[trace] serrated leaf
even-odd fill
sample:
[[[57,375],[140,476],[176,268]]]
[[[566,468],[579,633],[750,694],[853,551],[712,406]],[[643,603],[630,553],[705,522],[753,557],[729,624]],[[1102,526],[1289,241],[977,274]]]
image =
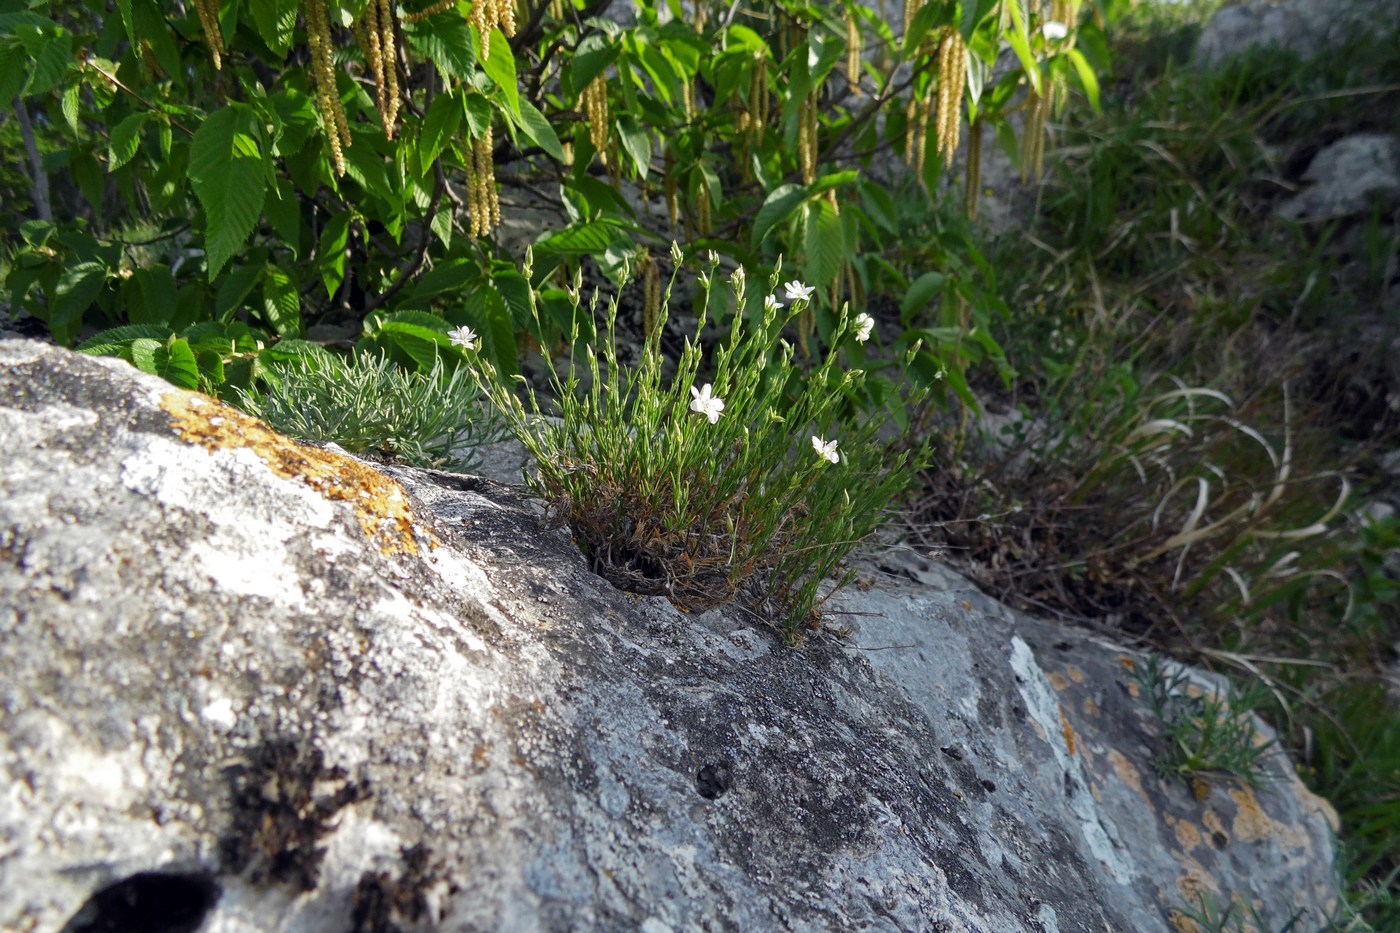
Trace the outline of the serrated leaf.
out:
[[[29,71],[28,67],[29,59],[21,46],[17,44],[9,45],[0,43],[0,101],[5,101],[7,106],[19,95],[28,78]]]
[[[76,348],[77,352],[94,355],[121,356],[129,359],[131,343],[140,339],[152,340],[162,344],[174,333],[167,327],[151,324],[127,325],[102,331],[84,341]]]
[[[268,265],[263,276],[262,317],[277,335],[283,337],[299,337],[301,333],[300,298],[294,282],[288,274],[276,266]]]
[[[199,387],[199,368],[195,354],[187,342],[180,338],[175,338],[157,350],[154,356],[154,370],[149,370],[172,384],[185,388],[194,389]]]
[[[108,146],[109,171],[116,170],[133,158],[139,146],[141,130],[146,119],[147,113],[133,113],[125,118],[112,129]]]
[[[784,184],[773,190],[767,197],[755,217],[751,241],[753,245],[758,245],[773,227],[789,218],[808,196],[805,186],[798,184]]]
[[[298,6],[295,0],[250,0],[249,7],[260,36],[271,51],[279,57],[285,56],[292,46]]]
[[[615,233],[615,225],[601,222],[592,222],[569,227],[545,236],[536,242],[534,249],[537,254],[546,253],[581,255],[600,253],[605,252]]]
[[[225,368],[222,354],[213,350],[206,349],[198,352],[196,357],[199,376],[204,385],[214,389],[225,382]]]
[[[476,69],[478,44],[474,32],[460,14],[452,10],[435,15],[415,24],[404,24],[403,32],[410,46],[430,60],[444,77],[457,81],[467,81]]]
[[[464,113],[463,101],[454,94],[441,94],[431,102],[424,116],[420,132],[418,151],[419,170],[426,175],[442,151],[447,147],[458,132]]]
[[[493,284],[504,300],[510,312],[512,321],[516,331],[525,331],[531,328],[534,314],[530,287],[524,276],[512,269],[506,269],[494,273],[492,279]]]
[[[133,323],[144,323],[158,325],[167,324],[175,313],[177,302],[177,291],[174,276],[169,267],[160,266],[148,269],[137,269],[133,275],[141,296],[141,309],[129,311],[129,316]]]
[[[36,96],[48,93],[60,83],[72,59],[71,36],[50,36],[44,40],[34,55],[28,83],[22,92],[27,96]]]
[[[209,280],[213,280],[224,265],[244,244],[262,212],[267,175],[259,142],[259,129],[254,113],[246,105],[232,104],[208,116],[195,133],[190,149],[189,177],[206,214],[206,250]]]
[[[430,221],[430,230],[440,241],[445,249],[450,248],[453,230],[454,207],[449,204],[440,208]]]
[[[301,258],[301,222],[300,203],[297,197],[293,183],[287,178],[280,178],[265,200],[264,212],[270,225],[296,258]]]
[[[438,330],[399,320],[385,322],[379,329],[375,338],[378,343],[389,343],[403,351],[423,369],[430,369],[436,360],[450,353],[451,342],[446,334]]]
[[[805,227],[806,283],[822,289],[834,281],[841,272],[846,256],[844,232],[840,218],[826,198],[808,202]]]
[[[482,64],[483,69],[502,92],[509,110],[513,117],[520,118],[521,113],[516,64],[508,40],[498,28],[492,28],[489,50],[489,56]]]
[[[609,41],[608,37],[600,33],[591,33],[580,41],[567,68],[568,85],[567,92],[576,96],[603,71],[617,59],[619,51],[616,45]]]
[[[80,82],[74,80],[64,88],[61,98],[61,110],[64,120],[76,135],[79,129],[79,98],[82,86]]]
[[[646,178],[649,171],[652,151],[650,133],[631,114],[624,114],[617,119],[616,125],[622,147],[628,154],[636,165],[642,178]]]
[[[519,372],[518,351],[515,335],[516,329],[510,312],[502,295],[492,285],[484,285],[473,290],[468,296],[466,310],[469,320],[477,323],[483,337],[483,351],[505,379],[510,380]]]
[[[424,302],[428,299],[446,293],[460,291],[480,276],[474,262],[464,258],[460,258],[451,261],[440,263],[419,278],[413,290],[412,302]]]
[[[512,120],[529,139],[558,161],[564,161],[564,152],[556,133],[545,117],[528,99],[519,98],[519,117]]]
[[[132,47],[137,47],[137,39],[132,8],[132,0],[117,0],[118,11],[126,33],[128,41]],[[1,97],[0,99],[9,99]]]

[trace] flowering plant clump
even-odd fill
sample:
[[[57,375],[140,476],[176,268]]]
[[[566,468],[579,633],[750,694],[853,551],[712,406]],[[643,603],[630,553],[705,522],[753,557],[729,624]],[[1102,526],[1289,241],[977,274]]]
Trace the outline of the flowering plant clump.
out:
[[[843,309],[824,360],[806,373],[793,364],[793,346],[781,337],[786,323],[806,309],[811,290],[797,281],[786,285],[787,311],[774,299],[776,272],[764,297],[750,303],[743,268],[730,277],[734,313],[729,329],[706,359],[700,342],[714,303],[716,256],[699,278],[703,294],[694,336],[686,340],[670,382],[664,382],[659,342],[649,342],[637,367],[618,364],[615,299],[606,308],[599,347],[583,347],[590,386],[581,391],[577,351],[565,377],[552,380],[562,418],[545,419],[535,392],[527,387],[524,401],[497,381],[488,361],[469,354],[469,364],[538,465],[528,484],[557,507],[596,571],[624,590],[667,597],[685,612],[736,602],[779,627],[791,643],[818,624],[822,584],[854,546],[874,530],[888,505],[925,461],[927,450],[894,452],[875,440],[879,419],[839,422],[838,413],[850,411],[864,373],[841,366],[842,347],[856,337]],[[671,294],[668,285],[658,327],[665,322]],[[588,314],[598,314],[596,293]],[[577,283],[573,295],[579,321]]]

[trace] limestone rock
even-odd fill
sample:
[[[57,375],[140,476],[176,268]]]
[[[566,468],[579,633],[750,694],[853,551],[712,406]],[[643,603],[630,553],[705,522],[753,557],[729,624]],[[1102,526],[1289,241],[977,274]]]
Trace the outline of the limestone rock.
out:
[[[1134,694],[1125,651],[1003,609],[936,565],[890,558],[867,592],[854,587],[827,606],[854,633],[792,650],[738,612],[683,616],[664,601],[621,594],[590,573],[570,541],[515,490],[475,477],[370,465],[335,452],[296,444],[210,399],[174,389],[123,364],[20,340],[0,346],[0,792],[0,929],[249,931],[444,930],[670,930],[1169,931],[1171,910],[1203,891],[1253,900],[1276,929],[1294,908],[1324,910],[1337,899],[1327,805],[1304,790],[1281,755],[1269,763],[1274,779],[1254,791],[1222,779],[1196,793],[1152,771],[1161,740]]]
[[[1197,42],[1194,58],[1203,64],[1216,65],[1256,48],[1276,47],[1293,51],[1306,58],[1321,54],[1341,43],[1348,34],[1359,29],[1375,29],[1393,26],[1400,14],[1392,0],[1342,0],[1338,2],[1319,3],[1314,0],[1249,0],[1223,7],[1206,23]]]
[[[1293,219],[1321,220],[1368,212],[1384,198],[1400,203],[1400,147],[1394,137],[1381,134],[1356,134],[1338,140],[1319,151],[1302,176],[1307,186],[1302,192],[1283,203],[1278,210],[1281,215]]]

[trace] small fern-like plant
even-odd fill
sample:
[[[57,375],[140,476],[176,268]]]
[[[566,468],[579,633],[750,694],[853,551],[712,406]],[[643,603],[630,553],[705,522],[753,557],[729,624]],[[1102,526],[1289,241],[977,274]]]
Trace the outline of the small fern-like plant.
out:
[[[1244,692],[1215,690],[1207,691],[1194,687],[1184,667],[1165,664],[1156,656],[1132,668],[1144,701],[1163,726],[1167,748],[1155,763],[1159,773],[1187,778],[1212,774],[1229,774],[1250,785],[1257,785],[1264,778],[1264,765],[1274,749],[1272,740],[1266,740],[1256,727],[1254,713],[1262,699],[1257,689]]]
[[[823,583],[857,544],[874,530],[892,499],[926,461],[926,450],[896,452],[876,440],[879,420],[842,420],[851,409],[864,373],[844,366],[842,347],[867,336],[870,329],[840,314],[826,357],[805,373],[793,363],[794,347],[782,337],[785,325],[808,309],[811,290],[794,281],[786,286],[787,308],[776,294],[777,271],[763,297],[750,302],[742,268],[730,277],[734,314],[707,361],[701,342],[710,314],[717,257],[699,277],[703,293],[694,335],[686,340],[669,381],[664,376],[660,341],[649,337],[636,367],[619,363],[615,299],[605,308],[598,347],[583,345],[588,388],[580,388],[579,320],[598,313],[598,297],[582,311],[577,280],[573,291],[575,352],[565,377],[551,380],[561,418],[545,419],[540,401],[527,385],[524,401],[498,381],[489,361],[468,355],[481,384],[538,464],[527,483],[561,513],[596,572],[626,591],[665,596],[685,612],[736,602],[777,627],[792,644],[818,625]],[[659,334],[669,312],[669,285],[653,333]]]
[[[501,438],[500,424],[483,404],[475,381],[462,365],[451,366],[439,358],[425,371],[410,371],[377,354],[361,354],[346,358],[324,350],[298,354],[262,370],[264,387],[256,391],[238,390],[235,404],[288,436],[304,440],[334,442],[352,453],[373,455],[415,466],[465,471],[476,465],[475,447]]]

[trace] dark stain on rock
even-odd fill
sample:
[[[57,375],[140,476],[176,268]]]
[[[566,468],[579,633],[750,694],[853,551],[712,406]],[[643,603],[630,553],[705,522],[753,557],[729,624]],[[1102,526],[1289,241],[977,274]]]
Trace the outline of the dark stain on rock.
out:
[[[414,928],[429,912],[427,890],[438,884],[443,865],[430,862],[431,850],[422,843],[402,850],[403,869],[395,878],[388,872],[365,871],[361,877],[354,894],[351,933],[401,933],[407,928]]]
[[[206,872],[165,872],[151,871],[136,873],[101,889],[92,895],[62,929],[60,933],[195,933],[223,892]]]
[[[704,799],[715,800],[722,796],[729,790],[732,780],[732,769],[728,763],[722,761],[703,765],[697,773],[695,781],[697,791]]]
[[[301,746],[288,739],[273,739],[248,752],[246,764],[231,770],[233,822],[220,844],[224,867],[233,873],[244,873],[255,885],[271,881],[291,884],[304,892],[315,889],[326,850],[318,842],[334,828],[333,817],[346,806],[370,797],[367,781],[350,781],[342,767],[326,768],[322,752],[313,746]]]

